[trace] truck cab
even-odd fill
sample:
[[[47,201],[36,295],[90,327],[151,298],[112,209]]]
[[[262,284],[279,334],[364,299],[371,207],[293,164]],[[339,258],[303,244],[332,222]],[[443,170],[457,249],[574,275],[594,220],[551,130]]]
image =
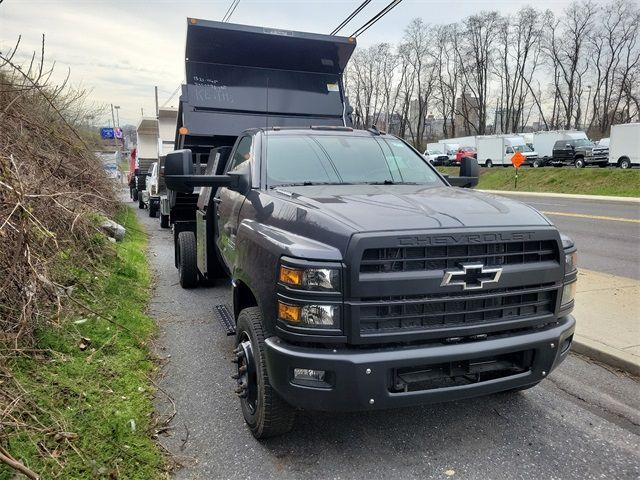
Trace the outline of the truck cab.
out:
[[[545,378],[568,354],[575,326],[572,312],[576,277],[575,246],[540,213],[519,202],[454,187],[450,183],[470,187],[477,183],[477,160],[463,158],[461,176],[448,179],[440,175],[418,151],[394,136],[345,128],[320,127],[304,129],[254,129],[243,132],[227,156],[214,153],[218,175],[192,175],[189,151],[168,154],[166,180],[170,188],[212,188],[200,193],[198,219],[197,235],[185,231],[179,235],[178,270],[192,286],[205,277],[199,257],[209,258],[207,278],[229,276],[232,285],[233,323],[237,332],[234,354],[236,389],[247,424],[257,438],[284,433],[290,428],[296,409],[348,411],[410,406],[532,387]],[[198,268],[181,264],[197,258]]]

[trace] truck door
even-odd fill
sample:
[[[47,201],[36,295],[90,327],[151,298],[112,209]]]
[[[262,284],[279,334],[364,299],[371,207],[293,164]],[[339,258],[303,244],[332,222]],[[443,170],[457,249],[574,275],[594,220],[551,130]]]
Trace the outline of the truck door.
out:
[[[214,198],[215,208],[215,220],[216,224],[215,235],[215,240],[219,250],[229,270],[232,271],[236,256],[236,251],[235,244],[238,225],[238,216],[242,205],[246,196],[225,187],[218,188],[218,189]],[[225,169],[225,173],[233,170],[245,162],[251,161],[252,153],[252,136],[244,136],[239,141]]]
[[[512,158],[514,154],[514,150],[512,146],[506,146],[505,149],[505,154],[503,158],[503,165],[511,165],[511,158]]]

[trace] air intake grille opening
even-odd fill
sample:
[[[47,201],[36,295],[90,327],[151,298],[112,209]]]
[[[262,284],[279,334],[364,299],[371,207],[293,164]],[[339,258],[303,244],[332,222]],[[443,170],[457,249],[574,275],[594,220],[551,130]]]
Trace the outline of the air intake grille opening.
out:
[[[360,273],[374,273],[440,270],[458,267],[462,263],[482,263],[486,266],[496,266],[525,264],[557,260],[558,256],[557,243],[552,239],[542,241],[533,241],[437,246],[380,248],[366,249],[363,254],[360,266]]]
[[[405,367],[392,370],[392,381],[388,391],[393,393],[421,391],[475,384],[528,372],[533,362],[534,350],[523,351],[474,359],[411,367]]]

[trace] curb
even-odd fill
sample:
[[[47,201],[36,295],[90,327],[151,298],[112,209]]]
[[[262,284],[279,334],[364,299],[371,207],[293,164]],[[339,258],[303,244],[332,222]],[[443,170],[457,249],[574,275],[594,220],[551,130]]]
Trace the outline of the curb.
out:
[[[574,338],[571,350],[606,364],[612,367],[617,368],[636,376],[640,376],[640,364],[636,358],[632,355],[627,353],[602,344],[596,341],[574,335]]]
[[[496,190],[477,190],[482,192],[500,195],[513,195],[546,197],[557,198],[580,199],[585,200],[593,200],[617,202],[632,203],[636,203],[640,204],[640,198],[636,197],[622,197],[616,196],[594,195],[570,194],[543,192],[506,191]]]

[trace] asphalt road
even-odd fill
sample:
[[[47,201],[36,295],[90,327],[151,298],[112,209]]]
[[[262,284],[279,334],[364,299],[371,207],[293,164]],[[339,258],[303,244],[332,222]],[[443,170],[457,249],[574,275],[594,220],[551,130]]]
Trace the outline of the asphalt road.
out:
[[[157,319],[160,329],[156,350],[166,363],[158,383],[157,411],[161,414],[175,414],[169,430],[159,437],[161,442],[183,466],[174,475],[180,479],[250,478],[257,479],[282,478],[326,479],[365,478],[369,479],[408,478],[513,479],[521,478],[576,479],[606,478],[635,479],[640,478],[640,386],[635,380],[573,355],[544,382],[532,390],[418,408],[368,413],[339,414],[300,412],[294,429],[289,435],[261,442],[255,441],[244,424],[238,402],[233,392],[231,353],[234,343],[223,332],[214,315],[214,305],[230,301],[228,285],[182,291],[173,264],[173,251],[170,232],[159,229],[159,219],[149,219],[146,211],[138,211],[150,235],[150,257],[157,281],[149,312]]]
[[[509,197],[529,204],[546,215],[558,228],[563,233],[567,234],[576,242],[579,253],[579,267],[640,280],[640,203],[626,203],[597,200],[589,200],[566,198],[513,195]]]

